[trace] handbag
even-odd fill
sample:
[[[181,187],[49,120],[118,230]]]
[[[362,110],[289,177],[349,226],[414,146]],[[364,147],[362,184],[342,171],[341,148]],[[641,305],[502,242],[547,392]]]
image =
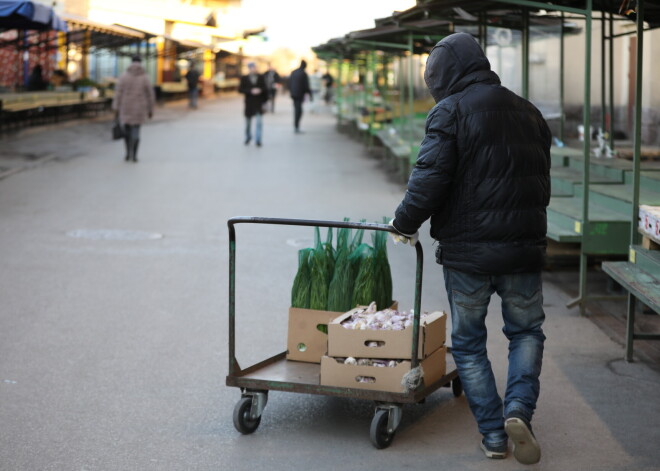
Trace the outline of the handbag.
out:
[[[116,119],[113,126],[112,131],[112,136],[113,140],[118,140],[124,138],[124,130],[120,123],[118,119]]]

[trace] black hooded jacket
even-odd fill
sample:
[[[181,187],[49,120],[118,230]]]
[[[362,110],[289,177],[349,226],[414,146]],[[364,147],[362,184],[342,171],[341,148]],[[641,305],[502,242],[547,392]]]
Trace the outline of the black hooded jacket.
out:
[[[394,227],[403,234],[414,234],[424,221],[431,216],[431,236],[440,242],[435,256],[438,262],[448,268],[470,273],[492,275],[540,271],[544,263],[547,225],[546,210],[550,196],[550,155],[551,133],[540,112],[529,102],[500,85],[499,77],[490,68],[490,63],[475,40],[467,33],[456,33],[440,41],[431,52],[426,64],[425,81],[437,103],[427,117],[425,135],[403,200],[395,214]]]

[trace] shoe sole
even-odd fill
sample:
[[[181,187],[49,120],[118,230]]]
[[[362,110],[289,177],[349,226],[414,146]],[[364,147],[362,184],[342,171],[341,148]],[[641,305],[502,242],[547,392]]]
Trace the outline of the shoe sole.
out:
[[[497,452],[489,450],[483,443],[482,444],[481,442],[480,447],[488,459],[505,459],[507,455],[506,456],[506,452]]]
[[[509,438],[513,443],[513,453],[516,460],[522,464],[534,464],[540,461],[541,453],[538,443],[524,421],[518,418],[511,418],[506,420],[505,425],[505,430]]]

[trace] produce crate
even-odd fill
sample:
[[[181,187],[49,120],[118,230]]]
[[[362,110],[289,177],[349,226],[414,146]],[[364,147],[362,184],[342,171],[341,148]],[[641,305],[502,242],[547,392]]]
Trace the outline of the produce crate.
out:
[[[404,377],[411,369],[411,362],[407,360],[401,362],[394,367],[365,366],[345,364],[330,356],[324,356],[321,361],[320,384],[326,386],[331,386],[401,393],[408,392],[405,386]],[[446,374],[446,347],[442,346],[419,363],[423,371],[423,383],[427,388]]]
[[[374,358],[385,359],[411,359],[412,345],[412,326],[400,331],[390,330],[353,330],[344,328],[341,323],[352,316],[355,311],[362,308],[356,308],[334,319],[328,326],[328,356],[335,357]],[[430,314],[420,319],[418,359],[424,359],[444,345],[446,338],[446,316],[444,312],[438,311]]]

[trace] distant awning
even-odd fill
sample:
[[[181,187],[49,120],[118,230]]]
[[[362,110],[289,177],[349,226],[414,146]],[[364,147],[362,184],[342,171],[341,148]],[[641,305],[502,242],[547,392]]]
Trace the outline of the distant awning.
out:
[[[63,14],[62,18],[69,26],[71,30],[84,30],[111,36],[116,36],[138,40],[145,39],[146,37],[146,33],[118,25],[110,25],[97,22],[80,16],[68,14]]]
[[[7,0],[0,0],[0,29],[45,30],[67,31],[67,26],[65,22],[55,14],[53,8],[47,6],[33,1]]]

